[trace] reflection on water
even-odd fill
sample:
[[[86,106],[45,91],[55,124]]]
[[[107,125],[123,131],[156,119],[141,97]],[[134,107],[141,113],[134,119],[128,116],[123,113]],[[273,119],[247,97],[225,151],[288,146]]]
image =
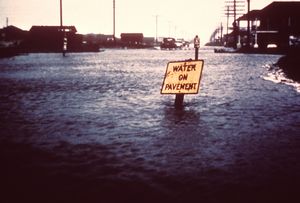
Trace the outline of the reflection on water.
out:
[[[64,58],[59,54],[33,54],[0,60],[0,138],[2,161],[6,166],[8,175],[14,184],[29,171],[35,171],[28,176],[35,181],[29,183],[27,198],[31,200],[31,196],[39,184],[48,186],[58,196],[69,198],[68,194],[63,188],[79,181],[83,186],[71,187],[69,192],[85,194],[77,200],[84,200],[86,196],[95,197],[100,194],[113,201],[119,197],[112,197],[108,194],[121,191],[120,196],[133,201],[136,189],[142,188],[145,192],[135,197],[140,198],[144,195],[154,201],[175,199],[186,200],[195,198],[212,202],[226,198],[232,202],[241,202],[232,198],[237,194],[233,191],[240,190],[238,198],[243,198],[250,191],[263,191],[266,199],[273,199],[271,194],[280,199],[288,194],[293,195],[293,189],[299,182],[290,183],[291,180],[299,180],[300,176],[299,156],[300,96],[292,87],[263,80],[270,72],[265,66],[276,62],[280,56],[273,55],[215,54],[212,49],[202,49],[199,57],[205,60],[199,95],[185,95],[184,108],[180,110],[174,108],[174,95],[160,95],[160,90],[167,62],[188,59],[194,55],[193,51],[121,50],[109,50],[99,53],[84,53],[70,54]],[[260,193],[254,193],[248,202],[254,202]],[[59,184],[67,194],[54,189]],[[21,191],[24,184],[15,189]],[[46,196],[48,191],[39,191]],[[275,185],[268,191],[269,185]],[[99,192],[98,188],[102,188],[104,192]],[[290,174],[287,178],[284,174]]]

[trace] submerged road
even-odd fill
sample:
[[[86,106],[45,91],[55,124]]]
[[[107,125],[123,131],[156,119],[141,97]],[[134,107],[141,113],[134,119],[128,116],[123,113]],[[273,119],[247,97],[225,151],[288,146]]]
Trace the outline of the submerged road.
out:
[[[213,203],[228,202],[232,203],[299,202],[300,174],[300,95],[293,86],[270,81],[267,77],[271,77],[270,64],[275,63],[280,56],[273,55],[215,54],[212,49],[202,48],[198,56],[205,61],[199,94],[185,96],[184,108],[179,110],[174,108],[174,95],[160,95],[160,90],[168,61],[184,60],[194,55],[193,51],[122,50],[109,50],[99,53],[85,53],[69,54],[64,58],[59,54],[33,54],[0,60],[0,173],[1,203],[24,202],[152,202],[198,202]]]

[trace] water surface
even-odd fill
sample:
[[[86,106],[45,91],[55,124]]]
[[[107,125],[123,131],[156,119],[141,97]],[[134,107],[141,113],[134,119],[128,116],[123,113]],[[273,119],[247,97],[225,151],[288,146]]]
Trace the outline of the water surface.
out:
[[[290,198],[295,198],[300,184],[300,95],[294,87],[281,83],[275,83],[269,80],[272,73],[268,67],[279,59],[278,55],[215,54],[210,48],[202,48],[198,57],[205,60],[199,95],[185,95],[183,110],[174,109],[174,95],[160,95],[160,90],[167,62],[189,59],[194,57],[194,50],[172,51],[144,50],[106,50],[100,53],[71,53],[64,57],[59,54],[31,54],[0,60],[0,134],[1,156],[1,183],[5,190],[7,202],[15,202],[20,199],[33,202],[133,202],[269,202],[292,202]]]

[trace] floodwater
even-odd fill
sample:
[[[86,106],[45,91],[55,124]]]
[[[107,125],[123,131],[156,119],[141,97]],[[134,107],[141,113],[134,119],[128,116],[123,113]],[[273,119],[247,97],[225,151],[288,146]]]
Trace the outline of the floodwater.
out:
[[[300,94],[297,90],[297,84],[290,80],[290,85],[276,81],[271,65],[279,59],[279,55],[214,54],[212,48],[201,48],[198,57],[205,60],[199,95],[185,95],[183,109],[174,109],[174,95],[161,95],[160,91],[167,63],[171,61],[186,60],[194,57],[194,50],[169,51],[155,50],[123,50],[113,49],[98,53],[69,53],[66,58],[59,54],[30,54],[0,60],[0,183],[3,202],[139,202],[299,202],[300,174]]]

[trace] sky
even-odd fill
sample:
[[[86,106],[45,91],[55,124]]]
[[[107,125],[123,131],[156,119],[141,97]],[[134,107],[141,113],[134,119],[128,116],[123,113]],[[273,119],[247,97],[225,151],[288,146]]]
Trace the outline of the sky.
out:
[[[119,37],[121,33],[143,33],[145,37],[156,37],[157,32],[158,37],[166,37],[170,36],[178,38],[192,39],[195,35],[199,35],[202,43],[208,41],[211,34],[221,23],[226,24],[225,9],[225,2],[230,0],[128,0],[115,0],[116,10],[116,36]],[[113,34],[113,0],[63,0],[63,25],[75,25],[80,34],[94,33],[109,34]],[[5,27],[7,17],[9,25],[13,25],[25,30],[29,30],[32,25],[60,25],[60,0],[0,0],[0,27]],[[274,1],[272,0],[251,0],[251,9],[261,9]],[[291,0],[280,0],[283,1],[293,1]]]

